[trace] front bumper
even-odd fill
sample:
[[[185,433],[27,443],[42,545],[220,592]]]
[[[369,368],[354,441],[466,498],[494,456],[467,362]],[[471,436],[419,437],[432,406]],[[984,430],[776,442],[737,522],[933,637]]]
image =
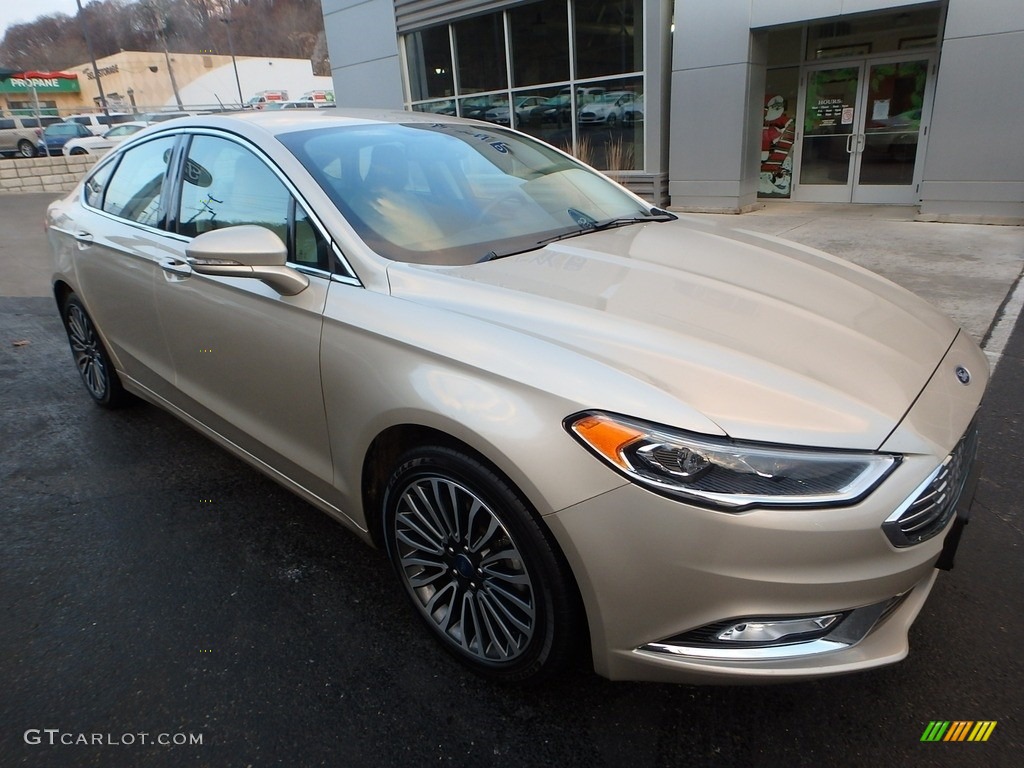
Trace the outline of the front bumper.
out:
[[[939,535],[915,547],[899,550],[892,546],[881,529],[882,520],[921,482],[896,483],[897,473],[865,502],[849,508],[804,510],[758,510],[733,515],[688,505],[627,485],[545,518],[574,569],[587,610],[596,672],[610,678],[687,683],[764,682],[781,679],[810,678],[860,670],[901,660],[907,653],[907,632],[932,586],[943,537]],[[778,658],[727,658],[671,653],[651,646],[730,618],[820,615],[884,604],[902,594],[906,597],[855,644]],[[919,472],[926,477],[931,467],[920,466]]]
[[[902,464],[868,497],[849,507],[806,509],[753,509],[739,514],[716,511],[657,495],[630,483],[545,518],[574,570],[587,611],[596,672],[611,678],[687,683],[754,683],[815,678],[863,670],[899,661],[908,653],[908,631],[933,586],[941,553],[949,560],[960,528],[947,517],[933,535],[900,547],[893,543],[883,527],[894,513],[920,497],[972,421],[987,381],[987,365],[974,343],[963,337],[956,341],[911,410],[882,448],[902,453]],[[708,627],[753,618],[813,617],[842,612],[847,617],[833,636],[754,649],[750,646],[718,644],[705,653],[688,639]],[[977,373],[971,387],[956,382],[950,364],[965,364]],[[959,520],[970,506],[970,480],[958,506]],[[844,624],[856,615],[857,625]]]

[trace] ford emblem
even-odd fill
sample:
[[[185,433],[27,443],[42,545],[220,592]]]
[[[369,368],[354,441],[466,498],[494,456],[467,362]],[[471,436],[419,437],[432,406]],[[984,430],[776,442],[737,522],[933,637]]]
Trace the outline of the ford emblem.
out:
[[[960,383],[964,385],[970,384],[971,376],[970,371],[963,366],[957,366],[955,369],[955,374]]]

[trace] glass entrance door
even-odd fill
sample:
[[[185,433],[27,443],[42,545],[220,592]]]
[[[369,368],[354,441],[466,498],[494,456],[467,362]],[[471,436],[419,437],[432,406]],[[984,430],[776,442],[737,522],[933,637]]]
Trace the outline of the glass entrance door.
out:
[[[805,71],[801,111],[802,135],[800,139],[793,199],[822,202],[914,203],[923,151],[923,116],[930,112],[929,59],[918,56],[894,60],[858,62],[853,64],[816,66]]]
[[[848,202],[852,199],[854,149],[857,138],[857,108],[864,65],[860,65],[809,69],[805,74],[802,115],[803,136],[799,141],[797,182],[794,189],[793,198],[828,202]]]

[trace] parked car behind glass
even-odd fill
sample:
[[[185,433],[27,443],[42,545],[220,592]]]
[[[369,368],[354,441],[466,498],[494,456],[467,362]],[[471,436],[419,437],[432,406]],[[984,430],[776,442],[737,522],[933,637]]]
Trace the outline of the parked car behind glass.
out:
[[[581,125],[592,124],[603,124],[611,127],[624,120],[624,113],[633,103],[635,98],[633,92],[619,91],[605,92],[579,110],[578,121]]]

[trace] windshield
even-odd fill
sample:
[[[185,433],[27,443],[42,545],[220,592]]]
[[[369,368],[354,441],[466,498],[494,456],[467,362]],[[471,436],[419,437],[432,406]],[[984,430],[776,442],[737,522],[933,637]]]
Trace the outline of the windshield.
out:
[[[651,209],[611,181],[540,142],[496,128],[444,123],[409,123],[324,128],[281,135],[279,139],[302,163],[364,240],[381,255],[396,261],[458,265],[537,248],[554,237],[588,230],[600,222],[649,216]]]

